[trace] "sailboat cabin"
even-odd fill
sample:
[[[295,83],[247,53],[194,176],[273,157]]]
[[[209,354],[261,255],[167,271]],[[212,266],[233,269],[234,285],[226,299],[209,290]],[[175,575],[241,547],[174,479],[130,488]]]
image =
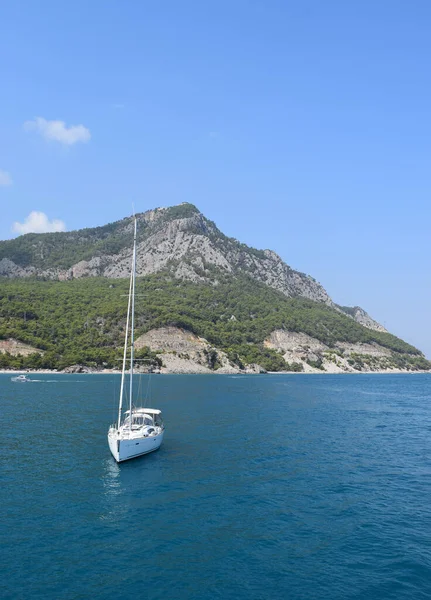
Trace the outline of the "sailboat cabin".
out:
[[[161,411],[157,409],[145,408],[136,408],[132,410],[132,428],[140,428],[144,426],[150,426],[163,427],[163,421]],[[130,412],[129,410],[125,412],[125,416],[124,425],[128,427],[130,424]]]

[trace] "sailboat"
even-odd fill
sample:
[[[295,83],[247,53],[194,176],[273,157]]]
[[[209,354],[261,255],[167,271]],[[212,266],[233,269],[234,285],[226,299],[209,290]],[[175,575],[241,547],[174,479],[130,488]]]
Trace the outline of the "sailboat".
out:
[[[110,450],[115,460],[119,463],[157,450],[162,444],[164,433],[164,426],[161,411],[153,408],[138,408],[133,405],[134,355],[134,323],[135,301],[136,256],[137,221],[135,217],[134,222],[134,239],[129,291],[128,298],[128,305],[120,392],[117,422],[110,426],[108,433],[108,442]],[[129,410],[123,410],[123,401],[125,394],[127,355],[130,349],[129,403]],[[129,344],[129,328],[130,330],[130,347]]]

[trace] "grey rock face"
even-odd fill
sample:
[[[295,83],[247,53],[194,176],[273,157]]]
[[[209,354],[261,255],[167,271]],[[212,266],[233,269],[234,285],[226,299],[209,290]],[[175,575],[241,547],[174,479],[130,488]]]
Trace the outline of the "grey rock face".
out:
[[[394,371],[391,351],[375,343],[364,343],[360,342],[354,343],[338,342],[331,348],[322,342],[304,333],[281,330],[274,330],[265,341],[265,346],[279,351],[286,362],[301,364],[304,372],[319,372],[324,371],[332,373],[368,371],[366,372],[381,371]],[[363,365],[359,369],[354,359],[360,355]]]
[[[384,326],[383,326],[373,319],[370,316],[366,311],[361,308],[357,306],[353,307],[343,307],[336,305],[335,308],[339,310],[349,317],[366,327],[373,330],[383,332],[387,332]]]
[[[370,329],[383,332],[387,332],[384,326],[383,326],[376,321],[370,317],[366,311],[359,307],[354,307],[354,313],[353,317],[357,322]]]
[[[139,337],[135,343],[137,350],[147,345],[153,352],[160,352],[159,356],[162,360],[163,364],[162,372],[179,373],[209,373],[214,372],[211,357],[217,361],[217,373],[240,373],[239,369],[230,363],[225,352],[210,345],[208,341],[186,330],[171,326],[151,330]]]
[[[27,277],[36,274],[36,268],[32,267],[23,268],[21,267],[11,260],[7,258],[0,259],[0,276],[13,278],[16,277]]]

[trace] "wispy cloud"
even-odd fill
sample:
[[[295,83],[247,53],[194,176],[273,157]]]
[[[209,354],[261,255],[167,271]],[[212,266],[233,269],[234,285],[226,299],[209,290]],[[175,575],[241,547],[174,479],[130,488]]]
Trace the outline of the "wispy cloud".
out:
[[[15,222],[12,227],[12,231],[21,235],[28,233],[36,233],[59,232],[67,230],[65,224],[62,220],[57,219],[49,220],[48,216],[45,213],[37,211],[31,211],[23,223]]]
[[[12,185],[13,182],[11,177],[9,173],[3,170],[0,170],[0,186],[8,186]]]
[[[90,131],[83,124],[66,126],[65,121],[55,120],[49,121],[41,117],[36,117],[34,120],[25,122],[23,127],[27,131],[35,131],[40,134],[46,139],[58,142],[67,145],[72,145],[79,142],[87,143],[91,137]]]
[[[113,105],[112,103],[112,108],[117,109],[121,109],[125,108],[125,104],[121,103],[114,103]]]
[[[220,137],[220,135],[218,131],[210,131],[209,134],[209,138],[214,139],[216,139]]]

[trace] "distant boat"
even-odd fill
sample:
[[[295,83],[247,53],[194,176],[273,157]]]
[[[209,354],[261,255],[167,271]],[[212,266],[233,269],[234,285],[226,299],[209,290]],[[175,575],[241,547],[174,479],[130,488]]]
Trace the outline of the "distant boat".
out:
[[[11,378],[11,381],[16,382],[31,382],[31,378],[30,380],[26,375],[20,375]]]
[[[111,453],[118,463],[155,451],[161,446],[164,434],[164,426],[160,409],[138,408],[133,405],[134,354],[134,322],[136,263],[136,250],[137,222],[135,217],[134,226],[134,238],[132,264],[130,279],[129,294],[123,360],[117,423],[110,427],[108,433],[108,442]],[[125,391],[125,381],[129,336],[129,322],[130,324],[130,365],[129,388],[129,409],[123,413],[123,399]]]

